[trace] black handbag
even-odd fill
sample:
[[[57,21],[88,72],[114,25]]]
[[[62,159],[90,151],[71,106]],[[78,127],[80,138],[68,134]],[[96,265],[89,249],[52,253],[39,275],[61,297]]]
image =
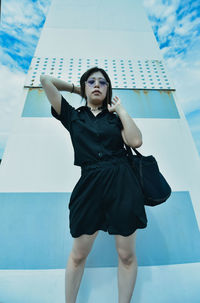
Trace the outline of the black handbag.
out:
[[[159,170],[159,168],[156,159],[152,155],[148,156],[144,156],[135,149],[125,144],[126,149],[128,158],[134,171],[137,178],[141,186],[142,191],[144,195],[145,199],[144,205],[153,206],[159,205],[164,202],[170,197],[171,193],[171,188],[166,180]],[[135,156],[132,152],[131,149],[133,149],[136,154]]]

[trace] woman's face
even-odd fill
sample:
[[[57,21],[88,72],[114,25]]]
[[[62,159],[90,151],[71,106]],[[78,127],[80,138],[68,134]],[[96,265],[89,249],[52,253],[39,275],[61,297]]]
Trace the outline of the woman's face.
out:
[[[87,101],[89,104],[91,103],[95,105],[102,105],[102,103],[105,98],[107,93],[108,87],[106,84],[108,84],[107,81],[103,75],[100,71],[96,72],[95,72],[89,76],[85,84],[85,94],[87,97]],[[100,92],[95,92],[95,91],[99,91]]]

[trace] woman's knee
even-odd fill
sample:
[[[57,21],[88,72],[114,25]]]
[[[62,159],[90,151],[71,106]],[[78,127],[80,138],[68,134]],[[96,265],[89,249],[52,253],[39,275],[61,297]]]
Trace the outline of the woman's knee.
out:
[[[81,264],[81,263],[86,261],[87,255],[85,254],[74,254],[72,250],[71,255],[71,259],[74,265],[78,265]]]
[[[74,240],[73,247],[71,252],[71,256],[74,263],[77,264],[78,264],[86,260],[87,257],[90,252],[94,241],[98,233],[98,231],[91,235],[84,234]]]
[[[127,237],[124,237],[120,235],[117,235],[115,236],[116,240],[116,246],[119,258],[123,263],[128,265],[132,263],[136,258],[135,247],[135,243],[136,233],[133,233],[133,234]]]
[[[120,251],[119,249],[118,254],[119,258],[123,264],[129,265],[133,263],[136,259],[136,256],[134,252]]]

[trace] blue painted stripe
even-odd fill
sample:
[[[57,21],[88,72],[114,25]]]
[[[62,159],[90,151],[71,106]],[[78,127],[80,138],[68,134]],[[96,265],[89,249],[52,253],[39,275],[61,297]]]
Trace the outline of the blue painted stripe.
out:
[[[1,244],[0,257],[0,269],[46,269],[65,268],[67,257],[71,250],[73,239],[69,232],[69,219],[68,204],[71,193],[0,193],[0,220],[1,224],[0,235]],[[189,192],[185,191],[181,192],[173,192],[167,202],[153,208],[146,206],[148,221],[147,229],[137,230],[137,249],[138,265],[143,266],[163,265],[196,262],[200,262],[200,235]],[[115,238],[107,233],[100,231],[95,241],[86,263],[87,267],[117,266],[118,262],[118,257],[115,246]],[[102,246],[104,252],[102,256]]]
[[[122,104],[132,118],[162,118],[169,119],[180,118],[175,102],[172,92],[168,91],[148,90],[113,89],[113,97],[117,96],[121,99]],[[44,89],[30,89],[27,95],[22,115],[22,117],[52,117],[50,110],[50,104],[43,90]],[[77,108],[82,105],[85,105],[85,100],[81,101],[81,97],[76,94],[72,94],[64,92],[62,92],[63,95],[70,104]]]

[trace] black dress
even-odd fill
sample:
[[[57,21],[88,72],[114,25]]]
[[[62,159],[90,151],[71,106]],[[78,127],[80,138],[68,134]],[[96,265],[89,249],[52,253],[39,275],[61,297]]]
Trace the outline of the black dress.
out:
[[[137,228],[145,228],[147,225],[147,218],[144,206],[144,199],[137,179],[128,161],[121,132],[123,126],[119,117],[116,113],[111,113],[105,106],[100,113],[95,116],[87,106],[82,106],[76,109],[68,103],[62,95],[61,104],[61,112],[59,116],[51,105],[51,112],[54,117],[59,120],[69,132],[74,150],[74,165],[81,166],[81,176],[72,191],[68,207],[69,209],[69,224],[71,236],[75,238],[85,234],[91,235],[98,230],[108,231],[109,234],[118,234],[124,236],[128,236],[134,232]]]

